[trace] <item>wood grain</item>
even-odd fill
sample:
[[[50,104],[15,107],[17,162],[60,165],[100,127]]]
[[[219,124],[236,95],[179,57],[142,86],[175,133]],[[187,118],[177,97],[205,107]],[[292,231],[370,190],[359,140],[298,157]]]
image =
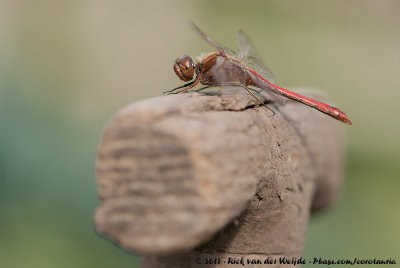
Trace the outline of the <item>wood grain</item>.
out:
[[[201,267],[193,261],[194,256],[217,254],[227,257],[237,254],[269,256],[301,256],[304,247],[310,212],[322,209],[332,204],[337,198],[340,188],[344,150],[343,124],[303,105],[290,101],[278,106],[272,103],[255,108],[256,101],[248,94],[228,94],[221,97],[196,93],[189,93],[154,98],[134,103],[119,111],[106,125],[99,147],[96,167],[99,196],[102,202],[95,214],[95,223],[98,232],[128,250],[143,254],[142,267]],[[301,91],[308,96],[324,100],[320,93]],[[269,96],[263,95],[264,100],[268,102]],[[206,267],[226,267],[222,265]]]

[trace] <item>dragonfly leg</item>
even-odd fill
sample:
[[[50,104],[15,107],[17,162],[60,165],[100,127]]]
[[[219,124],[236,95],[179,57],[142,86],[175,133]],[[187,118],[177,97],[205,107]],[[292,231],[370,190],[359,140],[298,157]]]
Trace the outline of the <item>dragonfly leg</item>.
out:
[[[168,94],[178,94],[189,90],[191,88],[186,88],[181,90],[180,90],[176,92],[172,92]]]
[[[247,88],[249,87],[243,85],[243,86],[252,96],[258,100],[259,104],[256,105],[255,108],[259,106],[260,105],[262,105],[269,109],[273,114],[274,116],[275,114],[275,113],[271,108],[266,105],[265,104],[263,101],[252,92],[250,91],[253,89]]]
[[[171,92],[167,93],[167,95],[171,95],[181,93],[179,92],[183,92],[183,89],[182,91],[176,92]],[[186,88],[185,90],[187,90]]]
[[[258,90],[248,87],[249,90],[250,88],[250,90],[255,92],[258,93],[262,92],[263,90],[262,89]]]
[[[254,98],[258,100],[259,104],[256,106],[262,105],[265,103],[251,91],[247,86],[243,85],[243,86]]]
[[[224,83],[224,86],[239,87],[243,87],[243,85],[242,84],[232,83]],[[258,90],[254,89],[255,88],[248,87],[248,89],[254,92],[259,93],[263,91],[262,89]]]
[[[212,87],[211,85],[207,85],[207,86],[202,87],[196,90],[193,91],[198,92],[199,92],[205,89]]]
[[[187,91],[195,86],[199,83],[199,80],[197,79],[193,81],[181,86],[171,90],[163,92],[163,94],[178,94],[182,92]],[[172,92],[178,89],[181,89],[179,88],[184,88],[176,92]]]
[[[171,94],[178,89],[185,88],[193,84],[195,82],[193,81],[191,82],[190,82],[181,86],[175,88],[170,90],[164,91],[163,94]]]
[[[224,83],[221,83],[220,90],[219,88],[218,96],[221,96],[222,95],[223,87],[224,87]]]
[[[273,114],[274,117],[275,113],[269,106],[268,106],[264,104],[264,106],[270,110]]]

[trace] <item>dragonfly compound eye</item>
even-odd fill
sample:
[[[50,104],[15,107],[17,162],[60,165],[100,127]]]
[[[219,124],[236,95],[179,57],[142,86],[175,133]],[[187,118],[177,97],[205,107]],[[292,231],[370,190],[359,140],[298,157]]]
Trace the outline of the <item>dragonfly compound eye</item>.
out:
[[[194,63],[191,57],[187,55],[184,56],[175,60],[175,62],[174,67],[173,67],[176,74],[180,79],[184,81],[188,81],[192,80],[194,75],[195,67]]]

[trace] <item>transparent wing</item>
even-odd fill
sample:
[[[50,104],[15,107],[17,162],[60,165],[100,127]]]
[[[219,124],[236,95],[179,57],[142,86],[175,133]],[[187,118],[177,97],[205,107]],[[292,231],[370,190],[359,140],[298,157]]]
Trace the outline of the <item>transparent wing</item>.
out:
[[[237,38],[238,38],[239,51],[237,55],[237,59],[241,61],[245,66],[255,71],[272,83],[275,83],[274,75],[273,72],[268,69],[264,64],[258,54],[251,40],[248,36],[243,30],[239,30]]]
[[[209,43],[215,47],[219,50],[224,52],[228,55],[236,58],[237,56],[236,52],[233,51],[223,46],[204,33],[198,26],[191,21],[189,21],[189,22],[191,26],[195,31],[197,33],[205,40]]]
[[[240,70],[236,68],[232,68],[232,64],[230,60],[228,58],[224,57],[217,57],[216,62],[210,69],[211,76],[213,79],[217,84],[237,82],[239,83],[240,77]]]

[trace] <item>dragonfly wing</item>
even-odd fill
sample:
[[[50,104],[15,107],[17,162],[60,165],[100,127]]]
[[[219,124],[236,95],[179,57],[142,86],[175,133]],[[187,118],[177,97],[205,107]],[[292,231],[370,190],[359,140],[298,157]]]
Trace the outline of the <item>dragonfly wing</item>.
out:
[[[250,38],[248,36],[243,30],[239,30],[237,38],[238,40],[239,51],[237,55],[238,60],[242,61],[246,67],[255,71],[269,81],[273,83],[275,82],[274,76],[273,72],[268,69],[262,61]]]
[[[216,84],[220,85],[224,84],[228,86],[229,85],[242,85],[242,86],[246,83],[247,79],[247,71],[246,67],[239,65],[234,64],[234,60],[228,57],[218,56],[214,65],[210,68],[209,72],[209,76]]]
[[[233,51],[223,46],[214,40],[206,34],[195,24],[191,21],[190,20],[190,24],[191,26],[197,34],[199,34],[202,38],[215,47],[220,51],[222,51],[226,53],[227,55],[235,57],[236,55],[237,54]]]
[[[216,63],[210,69],[210,73],[215,83],[220,84],[228,82],[232,82],[230,78],[233,77],[231,73],[232,69],[227,59],[222,57],[217,57]]]

